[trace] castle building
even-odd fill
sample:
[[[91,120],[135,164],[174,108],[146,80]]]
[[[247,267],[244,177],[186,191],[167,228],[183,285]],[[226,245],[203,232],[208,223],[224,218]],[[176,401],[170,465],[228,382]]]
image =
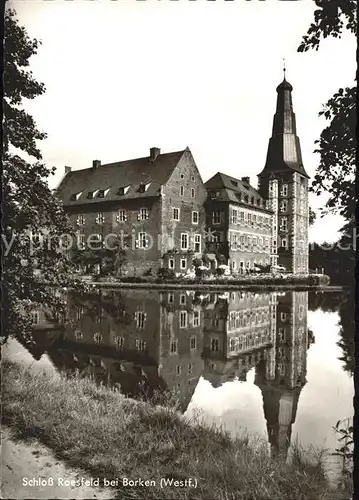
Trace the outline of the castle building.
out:
[[[273,211],[268,208],[268,201],[255,189],[249,184],[249,178],[244,177],[240,180],[222,173],[218,173],[205,183],[207,192],[206,209],[206,221],[209,232],[213,236],[206,241],[206,248],[209,255],[219,261],[221,256],[231,268],[232,272],[242,274],[252,269],[257,265],[267,266],[271,264],[270,255],[272,244]]]
[[[287,270],[295,274],[308,273],[309,258],[308,237],[309,217],[308,194],[308,181],[309,177],[304,168],[302,159],[300,143],[296,129],[296,121],[292,103],[292,85],[284,78],[283,82],[277,87],[277,104],[273,122],[272,134],[269,143],[266,161],[264,168],[258,176],[258,189],[262,196],[268,200],[268,204],[273,213],[273,236],[272,241],[271,264],[284,266]]]
[[[308,234],[309,218],[308,195],[308,176],[303,165],[300,144],[296,129],[296,123],[292,103],[292,87],[285,79],[277,88],[277,105],[274,117],[272,135],[269,144],[266,162],[263,170],[258,176],[258,190],[251,186],[249,177],[243,177],[239,180],[219,172],[205,183],[207,192],[206,209],[206,222],[216,241],[207,243],[207,251],[216,255],[222,255],[233,271],[241,273],[258,265],[283,266],[286,271],[297,274],[308,273]]]
[[[206,196],[204,186],[191,152],[188,148],[182,151],[162,154],[159,148],[151,148],[149,157],[102,165],[99,160],[94,160],[92,168],[72,171],[70,167],[65,167],[65,175],[56,192],[78,233],[79,246],[85,248],[96,239],[101,246],[104,242],[114,247],[109,236],[119,238],[122,246],[127,245],[126,262],[121,269],[124,274],[141,275],[151,270],[155,273],[162,266],[179,273],[185,273],[192,265],[193,256],[200,256],[203,252],[203,238],[205,223],[204,203]]]
[[[191,270],[194,258],[199,258],[206,252],[214,267],[220,263],[229,265],[232,272],[242,274],[259,267],[283,268],[288,272],[298,274],[308,273],[308,234],[309,218],[308,195],[308,176],[303,165],[292,102],[292,87],[285,79],[277,88],[277,106],[265,166],[258,176],[258,189],[251,186],[249,177],[235,178],[219,172],[204,184],[190,150],[162,154],[159,148],[151,148],[149,157],[102,165],[99,160],[94,160],[92,168],[74,171],[65,166],[65,175],[56,192],[77,231],[79,245],[83,247],[96,237],[100,246],[109,242],[108,236],[120,238],[121,244],[127,244],[127,251],[118,274],[141,275],[165,268],[184,275]]]

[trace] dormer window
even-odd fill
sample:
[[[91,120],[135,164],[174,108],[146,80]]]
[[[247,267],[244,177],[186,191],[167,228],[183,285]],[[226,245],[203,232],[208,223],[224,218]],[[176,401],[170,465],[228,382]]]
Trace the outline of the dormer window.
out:
[[[93,199],[94,192],[93,191],[89,191],[87,195],[87,199]]]
[[[251,197],[251,203],[253,206],[255,202],[254,199],[255,201],[254,197]]]
[[[146,183],[148,184],[142,183],[139,186],[138,191],[139,193],[143,193],[146,192],[151,183]]]
[[[129,192],[130,186],[123,186],[125,187],[120,187],[117,192],[117,195],[121,196],[127,194],[128,190]]]
[[[242,194],[240,193],[236,193],[236,198],[237,196],[238,201],[242,201]]]
[[[233,180],[231,180],[232,185],[236,187],[238,187],[238,182]]]
[[[214,199],[218,196],[217,195],[216,192],[212,192],[211,194],[211,198]]]
[[[105,220],[104,214],[101,212],[97,214],[96,221],[97,224],[103,224]]]
[[[98,198],[104,198],[108,193],[110,189],[109,187],[108,189],[104,190],[98,190],[97,195]]]
[[[75,193],[71,195],[70,200],[71,201],[77,201],[80,197],[82,194],[82,190],[81,192]]]

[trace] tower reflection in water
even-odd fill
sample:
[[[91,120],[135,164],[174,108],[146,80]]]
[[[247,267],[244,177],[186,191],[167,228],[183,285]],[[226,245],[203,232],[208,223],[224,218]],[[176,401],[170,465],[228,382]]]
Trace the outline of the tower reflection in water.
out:
[[[272,454],[286,454],[290,443],[292,425],[295,420],[300,392],[306,381],[306,362],[307,350],[312,340],[307,328],[308,292],[267,293],[239,292],[201,294],[188,291],[161,292],[145,290],[103,291],[87,296],[68,295],[67,316],[60,325],[45,320],[42,311],[35,312],[34,336],[37,344],[30,350],[37,359],[45,352],[59,370],[73,371],[112,386],[119,386],[121,391],[130,397],[151,396],[169,391],[176,393],[182,411],[186,411],[201,375],[215,387],[232,380],[245,381],[247,372],[255,366],[255,383],[262,391],[264,412]]]

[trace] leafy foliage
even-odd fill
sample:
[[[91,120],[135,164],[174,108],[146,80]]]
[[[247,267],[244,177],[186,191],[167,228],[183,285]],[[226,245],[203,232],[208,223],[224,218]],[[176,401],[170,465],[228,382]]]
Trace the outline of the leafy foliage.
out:
[[[349,221],[354,212],[355,192],[356,127],[356,87],[341,89],[328,101],[319,115],[324,117],[331,122],[322,132],[320,138],[316,143],[320,146],[314,151],[320,154],[320,161],[311,188],[312,192],[319,195],[323,192],[329,193],[330,197],[326,203],[324,212],[338,212]]]
[[[315,0],[315,4],[320,8],[314,11],[314,22],[311,24],[298,49],[299,52],[304,52],[310,49],[318,50],[321,39],[331,36],[336,38],[340,37],[345,28],[355,34],[357,27],[357,19],[356,14],[357,4],[356,0]]]
[[[330,212],[337,212],[348,221],[353,219],[355,194],[354,190],[356,145],[356,87],[340,88],[324,106],[318,116],[323,116],[330,121],[329,125],[325,128],[316,144],[320,146],[314,151],[320,154],[320,162],[310,190],[318,195],[325,191],[329,192],[330,196],[325,206],[323,214]],[[345,29],[354,34],[357,30],[357,0],[314,0],[318,8],[314,13],[314,21],[311,25],[298,48],[298,52],[305,52],[311,49],[318,50],[322,39],[329,37],[339,38]]]
[[[333,428],[339,437],[338,440],[341,444],[339,449],[338,447],[332,455],[337,455],[343,457],[343,469],[344,473],[351,475],[352,471],[353,463],[353,450],[354,442],[353,435],[354,429],[352,424],[351,419],[346,419],[342,421],[339,420]]]
[[[38,129],[34,120],[22,107],[23,99],[32,99],[43,94],[45,90],[43,84],[36,81],[28,69],[31,56],[36,54],[39,44],[38,40],[31,40],[23,27],[19,26],[14,9],[7,9],[5,13],[5,33],[4,110],[3,183],[2,253],[3,257],[2,289],[3,293],[3,326],[5,340],[10,334],[31,339],[31,320],[30,311],[40,305],[44,307],[64,308],[63,296],[49,289],[49,284],[58,287],[76,285],[69,278],[72,267],[61,251],[61,235],[72,233],[72,229],[59,201],[53,196],[48,186],[48,178],[55,172],[41,161],[41,154],[36,141],[46,138],[45,134]],[[24,153],[28,157],[36,159],[27,161],[20,155]]]
[[[317,217],[317,215],[315,211],[310,207],[309,208],[309,226],[313,225]]]

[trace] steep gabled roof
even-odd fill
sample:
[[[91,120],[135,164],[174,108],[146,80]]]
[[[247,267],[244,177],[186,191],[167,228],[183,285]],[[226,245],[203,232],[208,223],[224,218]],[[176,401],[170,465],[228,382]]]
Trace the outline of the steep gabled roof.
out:
[[[112,163],[98,166],[99,167],[72,171],[67,174],[56,190],[56,194],[66,206],[105,201],[151,197],[160,195],[161,187],[166,184],[180,160],[185,150],[181,151],[159,154],[154,161],[147,157]],[[87,198],[89,192],[95,193],[102,190],[106,192],[105,196],[100,198],[95,195],[93,199]],[[146,185],[146,191],[140,192],[140,185]],[[124,193],[120,194],[121,188],[127,188]],[[78,199],[72,199],[76,194]]]
[[[217,201],[223,201],[235,203],[240,203],[265,210],[265,200],[255,188],[248,183],[220,172],[219,172],[205,183],[205,188],[210,192],[216,191],[218,194],[215,199]],[[254,198],[254,204],[250,201]]]

